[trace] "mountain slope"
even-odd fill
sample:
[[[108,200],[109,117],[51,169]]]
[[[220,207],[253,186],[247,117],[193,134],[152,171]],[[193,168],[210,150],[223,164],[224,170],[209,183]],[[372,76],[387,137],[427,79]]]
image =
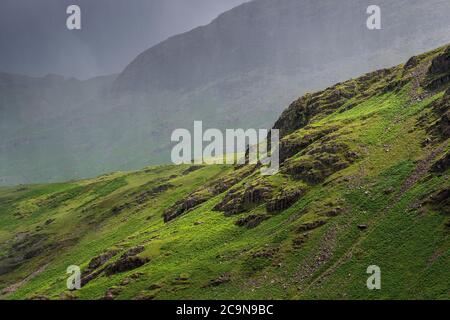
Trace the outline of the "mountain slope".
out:
[[[21,183],[30,183],[38,181],[63,181],[74,177],[99,174],[98,166],[102,159],[102,152],[95,153],[94,147],[95,139],[90,143],[90,137],[94,138],[99,130],[88,120],[95,114],[105,111],[100,104],[96,102],[108,92],[115,78],[114,75],[94,78],[89,80],[66,79],[61,76],[54,75],[38,78],[0,73],[0,185],[13,185]],[[97,164],[92,162],[92,158],[97,158]],[[91,104],[95,104],[95,108],[91,108]],[[105,154],[107,149],[103,148]]]
[[[449,26],[450,3],[446,0],[421,1],[417,0],[381,1],[377,3],[382,9],[382,30],[371,31],[366,28],[366,9],[373,2],[364,0],[255,0],[237,7],[223,14],[208,25],[171,38],[142,53],[118,76],[107,92],[94,99],[87,99],[89,95],[79,94],[76,85],[68,96],[77,96],[76,100],[83,106],[80,112],[65,112],[72,107],[58,101],[52,103],[52,109],[63,113],[58,119],[51,117],[23,128],[27,120],[20,117],[7,122],[9,127],[22,129],[4,132],[1,139],[3,147],[0,158],[0,184],[11,185],[22,183],[54,182],[91,177],[116,170],[134,170],[150,164],[169,163],[171,150],[170,135],[175,128],[191,128],[194,120],[202,120],[205,127],[220,128],[268,128],[291,101],[306,92],[319,90],[327,86],[373,70],[398,64],[412,55],[432,49],[450,41]],[[40,95],[33,100],[16,100],[1,105],[2,112],[5,106],[18,106],[30,115],[39,101]],[[18,88],[5,88],[0,96]],[[29,95],[26,89],[21,95]],[[55,89],[54,96],[61,93]]]
[[[383,299],[446,299],[450,298],[448,282],[450,259],[449,225],[450,46],[410,59],[406,64],[374,72],[300,98],[285,111],[275,125],[282,133],[281,153],[283,161],[280,174],[263,178],[255,166],[161,166],[128,173],[116,173],[89,180],[61,184],[35,185],[0,189],[0,283],[4,299],[68,299],[147,299],[204,298],[300,299],[330,298]],[[66,267],[78,264],[83,271],[81,291],[66,290]],[[366,288],[367,268],[375,264],[382,269],[382,289],[370,291]]]

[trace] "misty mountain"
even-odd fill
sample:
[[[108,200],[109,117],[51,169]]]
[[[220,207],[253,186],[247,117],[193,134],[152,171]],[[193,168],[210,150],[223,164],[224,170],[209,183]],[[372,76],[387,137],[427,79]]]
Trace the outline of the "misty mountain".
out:
[[[429,2],[411,0],[393,1],[384,0],[379,2],[382,12],[382,30],[373,31],[366,28],[366,8],[373,2],[357,0],[336,1],[330,0],[260,0],[246,3],[223,14],[207,26],[198,28],[187,33],[173,37],[141,54],[121,73],[116,81],[117,89],[128,92],[142,92],[154,94],[162,90],[190,90],[212,85],[229,93],[231,79],[241,82],[245,79],[250,80],[255,73],[261,76],[266,75],[268,81],[278,82],[277,76],[294,79],[298,82],[309,83],[313,81],[324,85],[323,81],[316,81],[321,75],[329,84],[379,67],[397,63],[400,56],[405,59],[413,52],[420,52],[422,47],[445,43],[445,39],[449,37],[447,20],[450,7],[448,1],[436,0]]]
[[[136,169],[148,164],[168,163],[171,147],[170,134],[176,128],[192,129],[193,120],[203,120],[204,127],[225,128],[262,128],[271,126],[279,114],[294,98],[307,92],[322,89],[332,84],[370,71],[395,65],[411,56],[438,46],[450,41],[449,26],[450,2],[443,0],[420,1],[416,0],[378,1],[382,14],[382,30],[368,30],[366,9],[372,3],[365,0],[256,0],[241,5],[221,15],[209,24],[170,38],[142,53],[120,73],[107,89],[102,84],[97,94],[77,94],[79,83],[68,96],[77,95],[78,104],[58,103],[59,99],[48,98],[48,104],[56,107],[58,117],[44,117],[42,122],[29,124],[20,134],[8,128],[2,136],[2,151],[0,173],[0,183],[9,184],[42,181],[55,181],[93,176],[108,171]],[[22,106],[13,109],[33,109],[33,97],[29,100],[15,100],[10,104]],[[16,117],[15,121],[8,121],[8,127],[23,126],[22,119]],[[6,93],[13,89],[3,88]],[[64,91],[57,90],[57,96]]]

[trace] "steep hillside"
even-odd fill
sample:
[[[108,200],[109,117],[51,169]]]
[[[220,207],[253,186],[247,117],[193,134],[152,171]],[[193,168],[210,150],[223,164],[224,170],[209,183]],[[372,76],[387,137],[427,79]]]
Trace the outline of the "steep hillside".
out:
[[[0,184],[55,182],[90,177],[117,170],[135,170],[151,164],[169,163],[170,156],[170,135],[175,128],[191,128],[193,120],[202,120],[205,127],[223,128],[268,128],[288,104],[303,93],[322,89],[327,86],[376,69],[393,66],[416,54],[435,48],[450,41],[449,25],[450,3],[446,0],[386,0],[376,1],[382,10],[382,30],[371,31],[366,28],[366,9],[372,2],[368,0],[254,0],[226,12],[207,25],[169,39],[143,52],[122,72],[106,94],[94,99],[88,99],[75,88],[66,96],[75,98],[83,107],[81,112],[65,112],[72,107],[66,103],[52,102],[52,109],[62,111],[60,118],[48,117],[30,124],[23,118],[8,120],[8,126],[20,129],[2,134],[0,142],[3,147],[0,156]],[[0,101],[0,109],[16,106],[30,115],[42,97],[38,95],[32,99]],[[13,87],[0,92],[0,96],[17,89]],[[28,96],[28,89],[20,94]]]
[[[160,166],[127,173],[115,173],[88,180],[60,184],[34,185],[0,189],[0,286],[4,299],[192,299],[246,298],[261,299],[325,299],[450,298],[449,276],[450,256],[449,229],[450,46],[410,59],[406,64],[370,73],[359,78],[340,83],[317,93],[307,94],[291,104],[276,123],[282,134],[281,154],[283,161],[280,174],[263,177],[256,166]],[[82,270],[82,289],[77,291],[66,290],[66,268],[78,264]],[[382,289],[370,291],[366,288],[367,268],[370,264],[380,266],[382,273]]]

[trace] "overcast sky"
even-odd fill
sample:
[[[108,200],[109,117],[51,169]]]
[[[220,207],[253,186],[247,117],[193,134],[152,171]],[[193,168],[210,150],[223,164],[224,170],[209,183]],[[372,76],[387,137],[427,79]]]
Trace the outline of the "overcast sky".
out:
[[[37,76],[53,73],[77,77],[83,79],[95,76],[120,72],[128,63],[144,50],[172,35],[177,34],[208,23],[221,13],[247,0],[0,0],[0,72],[6,72]],[[82,30],[70,31],[66,28],[66,7],[71,4],[80,5],[82,12]]]

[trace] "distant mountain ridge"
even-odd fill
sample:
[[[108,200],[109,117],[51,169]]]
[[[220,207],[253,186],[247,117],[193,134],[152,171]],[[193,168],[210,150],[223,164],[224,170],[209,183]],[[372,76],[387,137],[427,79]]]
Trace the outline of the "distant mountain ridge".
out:
[[[386,0],[378,1],[377,5],[381,8],[382,30],[368,30],[366,26],[367,15],[365,11],[372,2],[363,0],[336,1],[332,0],[258,0],[245,3],[221,15],[210,24],[171,38],[145,51],[126,67],[116,80],[117,89],[133,92],[159,90],[175,90],[200,86],[228,75],[243,73],[262,68],[283,74],[296,74],[302,76],[301,72],[314,72],[346,59],[373,59],[363,66],[345,66],[348,62],[344,61],[343,65],[354,75],[370,71],[381,65],[394,64],[400,55],[405,59],[411,55],[410,51],[420,52],[421,47],[437,41],[444,43],[448,27],[445,23],[449,7],[448,2],[440,0],[428,2],[413,0],[390,1]],[[348,75],[338,75],[343,81]],[[409,37],[416,31],[413,37]]]

